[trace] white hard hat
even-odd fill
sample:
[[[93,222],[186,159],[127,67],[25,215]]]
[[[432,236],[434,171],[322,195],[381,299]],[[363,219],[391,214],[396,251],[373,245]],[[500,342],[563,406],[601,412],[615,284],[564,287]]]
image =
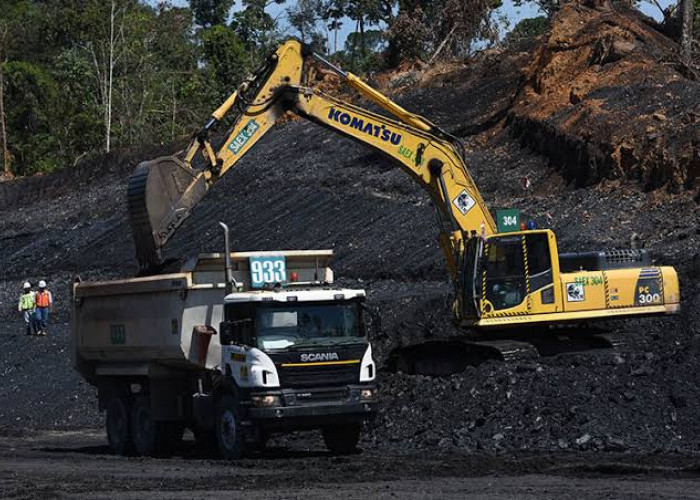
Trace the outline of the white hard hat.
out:
[[[27,289],[31,288],[31,284],[29,282],[25,282],[23,285],[23,288],[26,289]]]
[[[42,288],[46,288],[47,285],[45,281],[44,280],[40,280],[38,284],[39,287]]]

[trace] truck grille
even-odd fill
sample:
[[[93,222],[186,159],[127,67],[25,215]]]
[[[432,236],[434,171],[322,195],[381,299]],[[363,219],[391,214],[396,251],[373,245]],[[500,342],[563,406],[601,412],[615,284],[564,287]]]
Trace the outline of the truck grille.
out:
[[[345,385],[359,382],[359,375],[360,363],[347,365],[309,366],[284,366],[278,365],[277,368],[282,387],[301,387],[322,386]]]

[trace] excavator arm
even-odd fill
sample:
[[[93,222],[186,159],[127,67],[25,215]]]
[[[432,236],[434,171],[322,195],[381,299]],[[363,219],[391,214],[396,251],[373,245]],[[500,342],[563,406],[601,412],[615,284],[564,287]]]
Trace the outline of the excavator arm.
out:
[[[495,232],[495,224],[464,163],[461,143],[425,119],[406,110],[363,82],[356,76],[336,68],[296,40],[289,40],[271,55],[264,67],[240,86],[212,116],[184,153],[141,163],[129,180],[129,211],[141,274],[151,273],[161,265],[161,250],[192,208],[221,177],[243,157],[286,112],[290,111],[368,146],[394,161],[428,191],[438,208],[443,220],[440,241],[452,278],[458,280],[458,263],[464,237],[477,233],[489,235]],[[381,107],[394,117],[389,118],[331,96],[305,84],[305,63],[310,57],[314,57],[340,75],[353,88],[370,101]],[[215,150],[208,138],[209,132],[233,109],[238,111],[225,141]]]
[[[208,191],[250,148],[254,146],[285,112],[281,95],[291,81],[297,84],[301,81],[303,62],[307,54],[302,54],[303,45],[297,42],[287,42],[278,48],[255,74],[244,81],[232,95],[212,114],[210,119],[194,137],[188,148],[184,152],[140,163],[130,177],[127,190],[129,216],[131,224],[140,275],[157,273],[163,264],[162,249],[178,228],[189,215],[191,210]],[[215,150],[209,137],[215,128],[233,110],[237,111],[226,140]]]

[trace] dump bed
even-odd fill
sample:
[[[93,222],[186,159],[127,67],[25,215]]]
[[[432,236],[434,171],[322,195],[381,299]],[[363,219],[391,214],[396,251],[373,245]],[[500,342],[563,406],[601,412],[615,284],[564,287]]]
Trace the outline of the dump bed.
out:
[[[99,282],[81,282],[73,285],[72,337],[74,365],[88,381],[100,375],[157,375],[158,371],[179,370],[197,370],[219,366],[221,349],[218,335],[207,335],[208,326],[217,330],[222,319],[225,290],[224,254],[201,254],[187,262],[179,273],[122,280]],[[311,250],[305,251],[257,252],[231,253],[233,272],[239,291],[252,291],[255,285],[251,281],[251,262],[284,257],[287,277],[293,276],[298,285],[316,286],[320,283],[332,283],[333,277],[329,264],[332,257],[332,250]]]

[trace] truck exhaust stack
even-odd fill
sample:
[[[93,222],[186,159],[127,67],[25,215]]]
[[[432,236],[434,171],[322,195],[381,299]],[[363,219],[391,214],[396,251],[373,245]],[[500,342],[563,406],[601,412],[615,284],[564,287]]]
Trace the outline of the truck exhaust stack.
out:
[[[219,225],[223,228],[224,234],[225,258],[225,275],[226,283],[225,292],[227,295],[233,292],[237,288],[237,284],[233,276],[232,266],[231,259],[231,252],[229,234],[229,229],[227,225],[223,222],[219,222]]]

